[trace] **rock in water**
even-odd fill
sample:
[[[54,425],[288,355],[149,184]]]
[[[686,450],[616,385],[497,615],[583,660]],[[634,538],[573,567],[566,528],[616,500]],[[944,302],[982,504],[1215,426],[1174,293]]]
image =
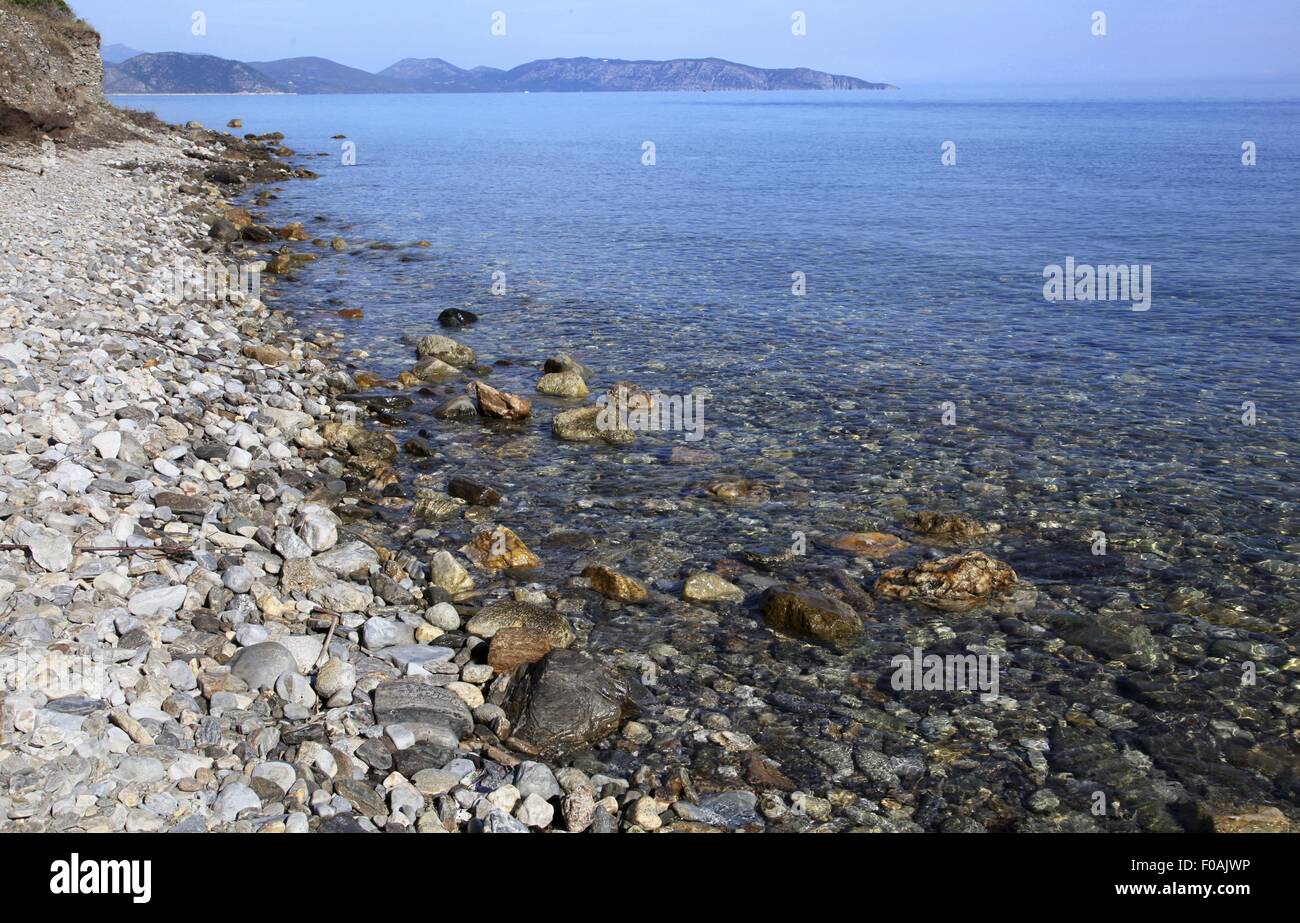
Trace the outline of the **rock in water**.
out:
[[[683,598],[689,601],[706,602],[726,602],[743,603],[746,594],[741,588],[715,574],[702,572],[691,575],[685,582],[683,590]]]
[[[771,587],[763,596],[762,607],[768,626],[795,635],[829,641],[847,641],[858,635],[863,627],[862,618],[847,604],[818,592],[798,586]]]
[[[584,381],[590,381],[591,375],[587,367],[567,354],[558,354],[547,359],[544,365],[544,373],[551,374],[574,373],[580,376]]]
[[[531,416],[531,401],[503,391],[477,381],[471,384],[471,394],[475,399],[479,414],[486,417],[511,421],[523,420]]]
[[[556,415],[552,420],[552,430],[555,437],[563,441],[582,442],[593,442],[602,441],[611,445],[627,445],[635,442],[636,434],[632,430],[617,427],[601,426],[602,409],[595,405],[573,409]]]
[[[493,488],[462,477],[452,477],[448,483],[448,493],[473,505],[488,506],[495,506],[501,499],[501,494]]]
[[[920,564],[912,568],[894,568],[881,574],[874,585],[877,595],[904,601],[918,602],[929,607],[946,611],[965,611],[984,604],[992,594],[1008,589],[1019,581],[1012,567],[981,552],[970,552]]]
[[[509,628],[521,628],[541,633],[551,647],[568,648],[575,639],[575,635],[567,620],[558,612],[535,604],[513,600],[502,600],[488,605],[466,623],[465,629],[471,634],[484,638],[495,639],[498,633]]]
[[[647,597],[647,588],[636,579],[613,570],[603,565],[591,565],[583,570],[582,576],[589,579],[594,590],[611,599],[624,602],[641,602]]]
[[[440,312],[438,319],[441,326],[452,328],[458,328],[468,326],[478,321],[480,317],[473,312],[464,309],[450,308]]]
[[[467,736],[473,728],[473,718],[464,701],[453,692],[418,677],[407,677],[383,682],[374,690],[374,709],[376,722],[383,724],[407,724],[443,726],[449,728],[460,740]]]
[[[513,685],[503,705],[515,731],[508,743],[514,748],[530,754],[561,755],[602,739],[617,731],[623,718],[633,716],[636,711],[630,697],[630,683],[585,653],[557,649],[526,670],[520,680]]]
[[[474,364],[476,357],[474,352],[471,348],[448,337],[434,334],[427,336],[420,341],[417,347],[418,356],[422,359],[434,357],[458,369]]]
[[[536,390],[540,393],[552,396],[571,399],[581,399],[589,396],[589,390],[583,377],[575,371],[548,373],[543,375],[536,385]]]
[[[995,523],[981,523],[970,517],[958,514],[945,514],[933,511],[924,511],[917,514],[911,524],[914,531],[918,534],[939,542],[958,543],[980,541],[1001,531],[1001,526]]]
[[[503,525],[480,532],[461,550],[474,565],[482,569],[496,571],[535,568],[541,564],[541,559],[527,548],[513,531]]]
[[[861,557],[877,559],[886,557],[908,548],[909,544],[896,536],[886,533],[867,532],[863,533],[846,533],[835,537],[828,542],[831,547]]]

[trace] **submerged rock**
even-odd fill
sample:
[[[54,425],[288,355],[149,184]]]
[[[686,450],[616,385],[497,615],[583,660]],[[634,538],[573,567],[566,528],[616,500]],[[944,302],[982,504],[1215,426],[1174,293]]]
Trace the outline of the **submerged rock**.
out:
[[[745,592],[739,587],[715,574],[702,572],[690,575],[685,582],[683,590],[683,598],[689,601],[706,602],[727,602],[742,603],[745,598]]]
[[[877,595],[904,601],[918,602],[929,607],[946,611],[962,611],[974,608],[986,602],[992,594],[1008,589],[1019,581],[1012,567],[981,552],[970,552],[920,564],[912,568],[895,568],[882,573],[874,585]]]
[[[942,542],[957,543],[979,541],[1000,532],[1001,526],[995,523],[982,523],[962,514],[946,514],[933,511],[922,511],[915,516],[911,524],[913,531],[930,539]]]
[[[845,641],[854,638],[862,631],[863,623],[859,614],[843,602],[811,589],[794,586],[771,587],[762,598],[762,609],[768,626],[794,635],[828,641]]]
[[[539,380],[535,389],[540,393],[552,396],[570,399],[582,399],[588,397],[590,392],[584,379],[577,372],[571,371],[544,374]]]
[[[582,442],[603,442],[613,445],[627,445],[635,442],[636,434],[628,429],[602,426],[602,408],[594,405],[586,407],[578,408],[555,415],[552,420],[552,431],[556,438],[563,441]]]
[[[734,503],[745,502],[764,502],[770,499],[771,493],[769,485],[754,480],[741,478],[729,478],[712,481],[706,488],[709,493],[721,500]]]
[[[624,602],[641,602],[647,597],[647,588],[639,581],[603,565],[588,565],[581,574],[590,580],[593,590],[611,599]]]
[[[864,533],[845,533],[830,540],[826,543],[834,549],[847,552],[856,556],[878,559],[886,557],[908,548],[909,544],[898,537],[887,533],[866,532]]]

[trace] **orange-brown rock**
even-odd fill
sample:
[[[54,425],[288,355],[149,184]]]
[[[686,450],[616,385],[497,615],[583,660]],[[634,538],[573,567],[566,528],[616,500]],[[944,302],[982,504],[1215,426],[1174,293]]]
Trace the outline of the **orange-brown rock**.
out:
[[[512,530],[502,525],[477,533],[473,538],[462,550],[473,564],[483,570],[510,570],[535,568],[541,564],[540,558],[530,550],[526,546]]]
[[[281,240],[300,241],[306,241],[310,239],[310,235],[306,231],[301,223],[295,222],[277,230],[276,234]]]
[[[830,546],[857,556],[877,559],[889,556],[907,548],[909,544],[898,537],[887,533],[869,532],[844,533],[829,541]]]
[[[537,662],[549,653],[552,646],[546,635],[541,631],[527,627],[506,627],[497,631],[490,643],[487,659],[488,664],[498,673],[507,673],[520,666]]]
[[[945,611],[965,611],[982,605],[994,594],[1010,588],[1019,580],[1010,566],[981,552],[969,552],[921,564],[912,568],[894,568],[881,574],[874,585],[877,595],[900,600],[914,602]]]
[[[591,565],[583,570],[582,575],[590,580],[594,590],[609,598],[624,602],[641,602],[647,597],[647,588],[639,581],[603,565]]]
[[[520,420],[528,418],[531,414],[531,402],[524,398],[496,389],[482,382],[474,382],[471,386],[471,394],[476,400],[477,409],[482,416],[506,420]]]
[[[250,358],[264,365],[271,366],[281,365],[290,359],[290,354],[286,351],[277,347],[266,345],[251,345],[243,347],[242,352],[245,357]]]

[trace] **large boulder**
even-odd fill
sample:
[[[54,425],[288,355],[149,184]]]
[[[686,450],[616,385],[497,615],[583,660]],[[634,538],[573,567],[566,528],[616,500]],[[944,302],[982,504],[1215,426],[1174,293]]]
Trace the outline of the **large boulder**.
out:
[[[554,416],[552,420],[552,431],[555,437],[561,441],[582,442],[603,442],[613,445],[627,445],[635,441],[636,435],[631,429],[603,426],[602,407],[592,405],[563,412]]]
[[[556,611],[536,604],[513,600],[501,600],[485,606],[466,623],[466,631],[478,637],[493,639],[501,631],[508,628],[524,628],[539,632],[545,637],[552,648],[568,648],[575,639],[574,631],[563,615]]]
[[[627,678],[605,667],[588,654],[569,650],[554,650],[526,670],[507,695],[504,707],[514,729],[509,745],[517,750],[534,755],[560,756],[596,742],[617,731],[625,717],[632,717],[638,712],[632,700],[632,684]]]
[[[874,585],[877,595],[899,600],[915,602],[943,611],[965,611],[986,603],[992,595],[1009,589],[1017,584],[1018,578],[1010,566],[981,552],[970,552],[923,563],[913,568],[894,568],[881,574]]]
[[[480,381],[471,383],[471,393],[475,400],[479,415],[491,418],[512,421],[524,420],[531,415],[531,402],[526,399],[492,387]]]
[[[417,354],[422,359],[434,357],[449,365],[459,369],[464,368],[474,363],[476,358],[474,351],[469,347],[445,336],[434,334],[423,338],[417,346]]]
[[[762,599],[762,608],[767,624],[772,628],[793,635],[826,641],[839,642],[850,640],[860,633],[863,626],[862,619],[855,610],[842,601],[810,589],[796,586],[778,586],[767,590]]]

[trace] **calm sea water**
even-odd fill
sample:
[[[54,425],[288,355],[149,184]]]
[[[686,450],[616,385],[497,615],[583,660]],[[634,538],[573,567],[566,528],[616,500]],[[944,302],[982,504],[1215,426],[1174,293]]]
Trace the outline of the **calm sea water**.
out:
[[[918,822],[932,829],[955,804],[991,829],[1044,829],[977,806],[986,787],[1012,806],[1044,781],[1009,755],[1051,735],[1050,766],[1065,779],[1102,779],[1135,814],[1107,821],[1108,829],[1180,829],[1164,812],[1172,782],[1206,800],[1254,805],[1292,796],[1267,754],[1295,754],[1287,729],[1300,605],[1300,323],[1296,253],[1300,253],[1300,102],[923,98],[892,93],[130,98],[171,121],[243,119],[247,132],[280,131],[321,180],[284,184],[266,220],[304,220],[314,236],[347,238],[346,254],[302,243],[321,258],[270,296],[310,328],[344,329],[353,367],[391,377],[414,364],[413,338],[435,330],[439,311],[465,305],[484,319],[456,336],[476,349],[494,385],[534,397],[534,420],[516,425],[436,421],[430,411],[465,381],[411,392],[397,436],[423,432],[438,457],[404,461],[404,490],[441,489],[458,472],[497,486],[507,498],[490,516],[514,529],[545,561],[537,580],[583,606],[593,648],[640,666],[656,651],[660,703],[726,714],[801,784],[822,792],[830,778],[877,798],[872,780],[843,769],[849,727],[915,727],[921,715],[957,719],[949,753],[919,748],[910,730],[889,745],[937,762],[917,786]],[[938,553],[908,532],[909,516],[923,508],[964,513],[1005,526],[987,549],[1040,590],[1031,611],[950,615],[879,599],[858,641],[837,651],[780,640],[761,625],[755,593],[774,578],[845,589],[858,602],[882,566],[914,564]],[[562,350],[591,366],[598,390],[622,378],[676,395],[706,388],[704,465],[671,464],[682,433],[647,434],[623,449],[557,443],[548,424],[570,403],[533,394],[542,360]],[[891,658],[919,646],[938,653],[1000,652],[1005,661],[998,706],[959,692],[904,695],[890,688]],[[1110,302],[1046,302],[1043,269],[1071,257],[1081,264],[1150,264],[1151,310]],[[414,523],[403,511],[372,507],[357,524],[415,553],[463,545],[470,522]],[[659,589],[644,605],[615,607],[566,582],[595,556]],[[750,589],[747,606],[688,606],[679,599],[685,575],[712,568]],[[844,531],[894,531],[916,543],[887,562],[856,560],[822,541]],[[656,755],[728,788],[737,770],[718,763],[718,748],[687,734]],[[704,490],[718,476],[747,476],[771,485],[770,501],[728,506]],[[808,536],[808,552],[766,574],[747,568],[743,551],[788,551],[797,532]],[[341,166],[340,132],[356,145],[357,165]],[[1242,142],[1256,143],[1258,165],[1242,165]],[[956,142],[957,165],[941,165],[943,142]],[[1258,667],[1259,683],[1243,683],[1242,660]],[[806,274],[806,295],[792,294],[792,273]],[[642,165],[644,142],[655,143],[656,165]],[[492,294],[493,272],[505,273],[506,294]],[[364,319],[340,320],[340,308],[363,308]]]
[[[515,521],[537,532],[582,523],[616,541],[650,540],[679,552],[671,562],[642,561],[643,569],[666,580],[760,538],[854,527],[898,531],[908,511],[931,506],[1002,521],[1009,531],[999,550],[1026,577],[1101,600],[1122,589],[1144,604],[1185,606],[1190,592],[1200,613],[1275,624],[1296,601],[1300,522],[1295,458],[1300,439],[1298,302],[1300,103],[1289,101],[915,99],[904,93],[676,94],[317,97],[140,97],[121,100],[174,121],[243,119],[246,132],[282,131],[320,181],[285,185],[271,214],[356,243],[430,241],[433,246],[323,256],[281,300],[318,325],[342,326],[371,355],[359,365],[390,376],[413,363],[404,335],[433,331],[440,309],[467,305],[485,319],[461,336],[487,360],[514,360],[491,374],[496,384],[531,395],[540,360],[564,349],[592,366],[602,387],[622,377],[675,394],[707,387],[705,448],[722,457],[706,470],[664,464],[680,435],[645,436],[633,452],[555,445],[546,424],[563,402],[539,398],[537,423],[513,432],[440,424],[430,430],[451,458],[512,489]],[[1042,270],[1071,256],[1081,263],[1151,264],[1153,305],[1141,314],[1123,303],[1047,303]],[[782,485],[770,505],[740,511],[697,499],[699,482],[715,474],[749,475]],[[1105,530],[1116,552],[1103,561],[1090,554],[1088,537]],[[339,133],[356,145],[356,166],[342,166]],[[338,321],[338,307],[364,308],[364,321]],[[413,428],[428,427],[429,398],[415,408]],[[1242,142],[1256,142],[1258,165],[1242,165]],[[956,142],[957,165],[941,165],[943,142]],[[791,294],[793,272],[806,274],[807,295]],[[505,272],[507,295],[491,294],[494,271]],[[656,165],[642,165],[644,141],[655,143]],[[1246,401],[1254,407],[1256,425],[1243,424]]]

